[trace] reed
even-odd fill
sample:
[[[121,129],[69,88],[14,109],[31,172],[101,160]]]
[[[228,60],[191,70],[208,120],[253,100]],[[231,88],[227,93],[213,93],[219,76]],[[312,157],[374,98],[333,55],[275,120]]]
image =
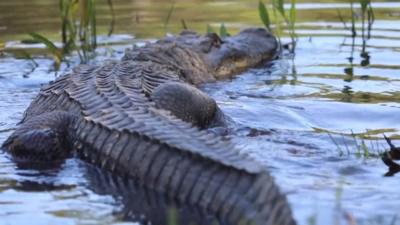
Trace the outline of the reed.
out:
[[[170,207],[169,209],[168,207],[167,213],[167,217],[168,223],[166,224],[171,225],[176,225],[180,224],[178,222],[178,213],[176,208],[172,207]]]
[[[295,53],[298,37],[295,26],[296,22],[296,0],[290,0],[290,7],[287,13],[284,4],[285,4],[284,0],[271,0],[271,7],[273,18],[273,20],[271,20],[270,14],[264,2],[260,0],[258,6],[258,10],[260,18],[266,28],[274,33],[278,38],[278,40],[281,44],[282,28],[282,24],[288,33],[291,40],[291,43],[289,49],[291,53]]]
[[[340,156],[347,156],[354,155],[358,158],[380,158],[384,151],[384,147],[380,146],[379,140],[375,140],[376,138],[370,136],[376,132],[368,130],[367,129],[365,134],[355,134],[351,129],[350,134],[336,133],[330,131],[324,130],[335,146]],[[350,144],[346,144],[349,137],[351,141]],[[336,137],[333,136],[334,133]]]
[[[226,37],[231,36],[226,27],[224,23],[222,23],[219,28],[218,31],[219,29],[219,35],[222,37]],[[207,34],[216,33],[217,33],[211,25],[207,24],[206,31]]]
[[[351,26],[348,26],[346,20],[338,9],[338,16],[340,21],[342,22],[345,29],[351,31],[352,43],[354,49],[355,39],[360,36],[362,43],[362,48],[360,54],[362,59],[361,66],[365,66],[369,65],[370,61],[370,57],[368,52],[366,48],[368,39],[371,39],[371,35],[372,29],[375,19],[374,11],[370,0],[358,0],[360,9],[358,13],[354,8],[354,3],[352,0],[350,3],[350,20]],[[356,23],[360,21],[361,25],[361,35],[358,34],[356,28]]]
[[[212,26],[208,24],[207,23],[206,32],[208,34],[215,33],[215,32]]]
[[[166,19],[164,21],[164,32],[167,33],[167,30],[170,20],[175,9],[175,2],[172,2],[172,3],[168,12],[167,15]]]
[[[80,63],[88,63],[94,56],[95,50],[97,46],[96,12],[95,0],[59,0],[59,6],[61,23],[60,24],[62,46],[57,48],[57,45],[46,37],[35,32],[29,33],[33,40],[44,44],[49,52],[53,57],[55,62],[54,65],[55,69],[58,70],[62,62],[66,62],[66,55],[76,52],[80,59]],[[112,0],[106,0],[110,10],[112,18],[108,34],[111,35],[114,29],[115,19],[114,8],[113,10]]]
[[[219,33],[221,37],[225,37],[230,36],[229,32],[228,32],[226,27],[225,27],[224,23],[222,23],[219,30],[220,30]]]

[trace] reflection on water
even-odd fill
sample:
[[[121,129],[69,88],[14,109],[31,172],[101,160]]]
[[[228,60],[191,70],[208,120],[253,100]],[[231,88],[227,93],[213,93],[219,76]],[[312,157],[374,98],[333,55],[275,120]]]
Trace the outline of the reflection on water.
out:
[[[348,21],[350,15],[347,1],[303,1],[298,1],[298,32],[300,36],[295,57],[287,55],[269,65],[249,70],[231,79],[205,85],[201,87],[217,100],[222,109],[237,122],[238,130],[232,138],[239,148],[270,168],[279,185],[287,194],[298,224],[398,224],[400,219],[394,217],[400,214],[397,177],[387,178],[383,176],[388,169],[377,155],[389,147],[382,138],[384,133],[394,139],[399,138],[400,66],[400,3],[395,1],[373,1],[375,19],[371,33],[362,33],[362,24],[358,21],[355,25],[358,34],[355,38],[338,18],[337,8]],[[157,212],[138,207],[139,197],[124,195],[129,192],[117,191],[107,182],[99,182],[110,178],[92,170],[79,160],[69,159],[56,170],[41,171],[19,168],[1,152],[0,157],[0,224],[112,224],[127,220],[139,221],[137,215]],[[0,58],[0,143],[10,134],[27,106],[42,84],[54,79],[54,72],[49,71],[52,61],[42,57],[34,58],[39,66],[32,72],[32,61],[19,59],[10,54],[12,48],[29,49],[41,46],[22,44],[16,41],[26,38],[25,33],[33,30],[57,40],[59,19],[57,13],[57,0],[22,0],[17,1],[0,1],[0,47],[4,44],[8,51]],[[132,35],[141,38],[154,38],[164,35],[164,24],[171,2],[167,1],[141,1],[115,0],[116,19],[115,36],[109,37],[102,36],[100,42],[104,45],[99,51],[97,61],[122,57],[123,49],[133,44]],[[257,12],[257,1],[191,1],[177,1],[168,28],[169,32],[179,32],[183,18],[189,28],[204,32],[207,24],[215,25],[224,22],[231,34],[243,27],[261,25]],[[100,32],[106,33],[111,18],[105,1],[98,1]],[[399,146],[400,142],[393,140],[394,144]],[[359,13],[358,4],[354,9]],[[290,40],[283,38],[284,43]]]

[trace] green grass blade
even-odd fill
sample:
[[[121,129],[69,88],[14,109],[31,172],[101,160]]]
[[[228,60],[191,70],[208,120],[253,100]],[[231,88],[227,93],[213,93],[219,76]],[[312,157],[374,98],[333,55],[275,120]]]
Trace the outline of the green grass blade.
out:
[[[230,35],[227,30],[224,24],[221,24],[220,31],[220,35],[221,37],[225,37],[230,36]]]
[[[55,55],[60,58],[62,57],[62,55],[59,48],[56,47],[55,44],[45,37],[39,34],[33,32],[28,34],[36,41],[43,43],[52,54]]]
[[[280,14],[285,18],[284,2],[283,0],[275,0],[276,2],[276,7]]]
[[[21,54],[21,58],[26,59],[32,62],[32,63],[34,67],[38,67],[39,66],[38,64],[31,55],[31,54],[24,50],[23,50],[19,53]],[[1,42],[0,44],[1,46]]]
[[[354,10],[353,2],[350,3],[351,17],[351,23],[352,27],[351,25],[352,36],[353,38],[357,36],[355,25],[356,16],[356,12]]]
[[[112,0],[107,0],[107,2],[111,16],[111,20],[108,33],[108,36],[111,36],[112,32],[113,34],[115,23],[115,14],[113,5]]]
[[[175,208],[168,208],[167,214],[167,218],[168,222],[167,225],[178,225],[178,219],[177,214],[178,216],[177,209]]]
[[[289,13],[289,19],[291,26],[291,28],[293,31],[296,20],[296,0],[291,0],[291,5]]]
[[[89,9],[88,10],[89,5],[89,2],[92,0],[79,0],[78,2],[80,3],[77,9],[76,10],[80,12],[81,20],[81,26],[83,27],[87,27],[89,23],[89,13],[88,15]]]
[[[90,0],[89,3],[89,13],[91,33],[91,49],[89,50],[93,50],[97,47],[97,43],[96,36],[97,38],[96,22],[96,17],[95,4],[95,0]]]
[[[62,50],[56,47],[54,43],[49,40],[45,37],[39,34],[33,32],[28,34],[36,41],[43,43],[53,56],[55,61],[55,67],[57,71],[64,57],[63,56]]]
[[[182,28],[185,30],[188,30],[188,27],[184,19],[181,19]]]
[[[260,18],[263,23],[268,30],[271,30],[270,27],[271,22],[269,16],[268,12],[264,3],[265,2],[259,1],[258,9]]]
[[[208,24],[207,25],[207,29],[206,27],[207,31],[206,29],[207,34],[215,33],[214,29]]]
[[[367,8],[370,3],[370,0],[360,0],[360,4],[362,13],[364,14],[366,12]]]
[[[68,40],[67,41],[68,32],[67,27],[68,22],[69,6],[68,0],[60,0],[59,3],[60,10],[61,26],[61,34],[62,42],[64,46],[67,44]]]
[[[165,20],[164,25],[165,33],[167,30],[167,28],[171,18],[173,12],[175,7],[175,2],[173,2],[168,12],[167,16]]]

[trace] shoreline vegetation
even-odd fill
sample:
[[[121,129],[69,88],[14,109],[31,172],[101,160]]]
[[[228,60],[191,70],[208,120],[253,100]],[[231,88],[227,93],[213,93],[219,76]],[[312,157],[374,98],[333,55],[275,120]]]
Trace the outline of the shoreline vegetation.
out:
[[[95,52],[98,46],[97,39],[99,34],[97,27],[96,4],[95,0],[58,0],[60,24],[59,28],[60,36],[57,41],[52,38],[35,31],[29,32],[30,39],[23,40],[22,43],[43,43],[47,50],[47,54],[54,59],[54,70],[58,71],[62,63],[69,65],[67,57],[72,54],[78,55],[80,64],[90,63],[96,56]],[[257,8],[260,22],[277,37],[282,47],[295,57],[296,49],[299,35],[296,31],[297,15],[298,17],[296,0],[259,0]],[[349,30],[353,39],[353,46],[357,37],[361,37],[363,45],[361,56],[365,59],[364,64],[369,65],[369,55],[366,49],[367,42],[371,37],[371,33],[375,17],[372,5],[371,0],[354,0],[349,3],[349,11],[343,12],[337,8],[337,20],[341,22],[345,30]],[[168,34],[171,19],[179,8],[179,3],[172,1],[166,13],[162,26],[165,34]],[[106,36],[111,36],[115,30],[116,22],[116,17],[112,0],[101,0],[107,3],[108,9],[107,13],[110,18],[109,25]],[[216,32],[222,37],[230,35],[229,28],[222,20],[220,26],[205,24],[207,33]],[[190,29],[186,19],[181,17],[180,22],[182,29]],[[20,58],[33,59],[30,52],[26,51],[19,55]],[[289,37],[290,41],[282,44],[282,37]],[[357,33],[357,22],[361,22],[361,31]],[[356,8],[354,4],[358,4]]]
[[[58,40],[35,31],[29,32],[30,39],[20,41],[25,44],[32,43],[41,43],[45,45],[47,52],[54,60],[54,70],[58,71],[62,62],[68,64],[67,56],[73,53],[78,55],[80,63],[88,63],[95,58],[95,53],[97,46],[97,39],[99,34],[97,26],[97,13],[95,0],[58,0],[58,14],[60,22],[59,28],[60,36]],[[297,9],[296,0],[259,0],[257,6],[254,10],[258,12],[260,22],[277,37],[283,48],[288,50],[289,54],[295,55],[299,35],[296,31],[296,26],[298,14]],[[361,37],[363,45],[361,54],[365,60],[365,64],[369,64],[369,56],[366,50],[367,42],[371,37],[371,33],[375,17],[372,5],[371,0],[354,0],[349,2],[349,10],[343,13],[342,10],[337,9],[337,20],[343,24],[343,28],[350,31],[354,44],[357,37]],[[111,0],[101,0],[108,5],[109,25],[105,35],[110,36],[114,33],[116,24],[116,18],[113,1]],[[168,34],[171,19],[179,9],[179,3],[172,1],[163,20],[162,26],[165,34]],[[225,25],[224,21],[220,21],[220,26],[205,24],[207,33],[214,32],[222,36],[230,35],[229,31],[230,27]],[[181,29],[191,29],[185,18],[180,18]],[[25,52],[19,56],[22,58],[31,59],[30,52]],[[357,32],[356,22],[361,22],[361,31]],[[282,44],[282,37],[289,37],[290,41]],[[137,22],[141,19],[136,18]],[[356,8],[354,4],[358,4]]]

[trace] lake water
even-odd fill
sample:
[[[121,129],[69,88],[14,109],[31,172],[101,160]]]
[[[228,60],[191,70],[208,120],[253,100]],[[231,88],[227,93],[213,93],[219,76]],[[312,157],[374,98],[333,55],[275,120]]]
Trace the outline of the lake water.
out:
[[[392,137],[395,144],[400,135],[400,3],[396,1],[373,1],[375,19],[369,40],[362,42],[360,19],[356,24],[358,35],[354,40],[339,18],[338,9],[344,18],[348,18],[350,7],[346,1],[297,1],[297,32],[299,37],[295,56],[288,53],[268,66],[252,69],[231,79],[205,85],[201,88],[217,100],[223,111],[235,120],[241,128],[232,137],[238,147],[269,167],[278,184],[287,195],[296,220],[300,225],[313,224],[359,224],[400,225],[400,210],[399,175],[384,177],[387,169],[378,155],[389,148],[383,140],[383,134]],[[95,185],[97,177],[93,178],[93,168],[76,159],[70,159],[56,169],[37,170],[18,167],[4,154],[0,152],[0,224],[140,224],[138,219],[126,216],[126,197]],[[65,64],[59,73],[52,71],[52,60],[43,56],[42,46],[23,44],[19,41],[28,38],[27,32],[35,31],[56,40],[59,36],[58,0],[1,0],[0,5],[0,94],[0,144],[6,139],[22,116],[23,112],[41,86],[69,69]],[[258,16],[257,1],[175,1],[173,13],[168,24],[164,24],[172,3],[168,1],[142,1],[114,0],[116,17],[115,32],[110,38],[105,35],[111,18],[105,1],[98,1],[98,19],[101,45],[96,62],[111,58],[119,58],[123,55],[124,49],[144,40],[162,37],[166,33],[176,33],[182,29],[182,19],[190,29],[205,33],[208,24],[217,29],[222,21],[232,34],[244,27],[262,25]],[[23,51],[33,52],[37,68],[32,61],[20,57]],[[78,63],[77,56],[71,56],[72,65]],[[283,36],[282,43],[288,43],[290,39]],[[359,13],[359,6],[355,3],[355,10]]]

